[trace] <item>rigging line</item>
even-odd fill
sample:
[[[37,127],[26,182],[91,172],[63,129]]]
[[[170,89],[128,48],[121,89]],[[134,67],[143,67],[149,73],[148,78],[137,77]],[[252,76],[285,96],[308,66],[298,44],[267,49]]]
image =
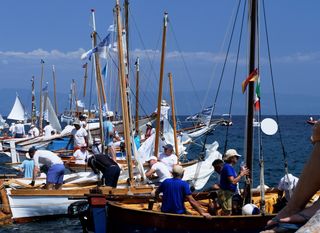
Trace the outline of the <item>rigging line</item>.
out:
[[[195,86],[193,81],[189,70],[184,57],[181,49],[178,42],[174,29],[172,23],[172,21],[170,21],[169,28],[171,29],[173,37],[178,49],[180,57],[181,57],[185,70],[186,70],[187,76],[191,83],[191,85],[195,94],[197,100],[200,106],[201,104],[201,102],[199,97],[196,91]]]
[[[138,27],[136,21],[134,17],[131,13],[130,7],[129,9],[129,14],[132,19],[133,24],[137,30],[138,34],[138,36],[142,45],[142,46],[145,51],[145,52],[148,62],[150,65],[151,72],[155,79],[151,79],[157,81],[158,81],[158,77],[155,71],[153,64],[154,59],[151,60],[148,52],[147,51],[146,46],[143,39],[142,40],[142,36]],[[157,44],[156,48],[160,47],[159,46],[161,35],[161,29],[159,32]],[[151,81],[150,80],[149,78],[147,84]],[[154,57],[155,59],[155,55],[154,53]],[[147,86],[148,88],[148,85]]]
[[[287,174],[288,170],[288,166],[286,153],[283,142],[279,120],[278,108],[277,105],[275,87],[274,82],[274,78],[272,65],[270,47],[268,35],[267,21],[266,17],[264,0],[262,0],[263,8],[264,19],[265,27],[266,38],[268,55],[269,65],[271,78],[272,84],[273,95],[275,106],[276,118],[279,125],[278,130],[279,128],[279,136],[283,154],[284,164],[286,172]]]
[[[210,119],[212,118],[214,111],[215,107],[218,97],[222,81],[223,78],[226,65],[228,59],[231,46],[232,41],[235,28],[235,27],[237,20],[240,6],[241,0],[239,0],[239,2],[236,13],[234,21],[232,28],[232,29],[228,46],[227,51],[224,62],[220,77],[218,86],[216,94],[214,101],[212,110],[211,111],[211,115]]]
[[[109,54],[110,57],[117,70],[119,69],[118,65],[113,58],[111,54]],[[139,100],[139,105],[144,114],[148,115],[140,102]],[[129,85],[129,89],[131,93],[134,97],[136,97],[134,91],[131,87],[131,85]],[[132,67],[132,65],[130,68],[131,72],[132,70],[131,71]],[[146,99],[149,101],[150,101],[147,97]]]
[[[243,30],[246,8],[246,1],[244,1],[243,11],[241,23],[239,39],[238,44],[238,46],[236,60],[234,71],[232,87],[230,103],[229,110],[229,116],[231,116],[231,114],[233,103],[234,94],[235,84],[237,73],[239,61],[240,51],[242,38]],[[227,126],[225,138],[224,154],[226,152],[228,144],[228,139],[229,127]],[[241,3],[241,0],[240,1]]]
[[[223,49],[225,46],[227,39],[228,31],[229,31],[232,24],[232,18],[234,17],[231,17],[229,22],[227,28],[222,44],[220,49],[219,54],[222,54]],[[206,104],[209,94],[211,94],[211,91],[209,89],[206,92],[205,97],[202,104],[201,109],[204,109],[204,107]],[[214,77],[217,69],[218,63],[217,61],[213,69],[212,70],[210,77]],[[209,81],[208,87],[212,86],[213,78],[210,78]],[[233,10],[232,16],[233,14],[234,16],[236,9],[236,5]]]

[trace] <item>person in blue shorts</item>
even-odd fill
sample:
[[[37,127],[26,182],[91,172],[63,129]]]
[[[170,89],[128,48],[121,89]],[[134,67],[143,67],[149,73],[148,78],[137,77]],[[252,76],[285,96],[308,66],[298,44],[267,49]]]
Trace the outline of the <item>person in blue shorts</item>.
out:
[[[182,179],[184,173],[184,169],[179,165],[174,165],[172,172],[173,178],[169,178],[163,181],[160,185],[155,192],[155,197],[159,197],[159,193],[163,193],[161,211],[166,213],[181,214],[186,214],[186,209],[184,204],[185,198],[197,212],[206,218],[210,219],[212,216],[208,213],[203,210],[200,205],[193,197],[188,183]]]
[[[61,189],[63,182],[64,173],[65,169],[63,162],[59,156],[52,152],[47,150],[38,150],[34,147],[31,147],[28,152],[30,158],[34,160],[34,165],[33,176],[32,181],[30,185],[34,187],[36,177],[38,172],[40,169],[40,164],[47,167],[48,169],[46,183],[46,189]]]

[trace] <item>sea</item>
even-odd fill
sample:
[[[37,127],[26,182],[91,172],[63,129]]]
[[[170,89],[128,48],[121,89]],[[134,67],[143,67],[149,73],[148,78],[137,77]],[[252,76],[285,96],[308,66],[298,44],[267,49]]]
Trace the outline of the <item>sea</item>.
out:
[[[278,122],[278,130],[276,134],[271,136],[263,134],[260,145],[258,142],[258,127],[253,128],[255,137],[254,144],[254,155],[258,155],[254,157],[253,166],[253,187],[256,187],[259,183],[260,168],[259,163],[259,150],[263,157],[265,170],[264,174],[265,178],[265,184],[271,187],[276,187],[279,181],[285,174],[285,160],[288,165],[289,172],[298,177],[300,175],[304,165],[308,159],[312,149],[312,145],[310,141],[310,137],[312,132],[312,126],[306,123],[310,116],[296,115],[284,115],[277,118],[274,116],[263,116],[262,119],[267,118],[272,118]],[[219,126],[210,134],[205,139],[204,137],[191,146],[190,150],[189,159],[197,158],[203,149],[202,143],[210,144],[216,141],[220,144],[218,149],[222,154],[225,149],[236,149],[242,156],[244,153],[245,122],[246,120],[245,116],[232,116],[233,126]],[[37,221],[29,223],[19,224],[14,224],[0,227],[0,233],[15,232],[40,232],[53,233],[82,232],[82,228],[78,219],[71,218],[59,218],[43,221]],[[15,173],[15,171],[7,167],[4,163],[10,161],[6,158],[0,155],[0,173]],[[206,187],[210,186],[212,180],[210,178]],[[186,117],[179,117],[181,122]],[[313,116],[315,120],[318,116]]]

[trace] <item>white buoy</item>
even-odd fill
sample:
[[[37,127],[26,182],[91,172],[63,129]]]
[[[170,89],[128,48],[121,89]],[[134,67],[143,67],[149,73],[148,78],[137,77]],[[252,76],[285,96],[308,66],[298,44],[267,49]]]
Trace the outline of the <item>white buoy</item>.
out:
[[[256,205],[252,204],[247,204],[243,206],[242,209],[242,215],[256,215],[260,214],[260,210]]]

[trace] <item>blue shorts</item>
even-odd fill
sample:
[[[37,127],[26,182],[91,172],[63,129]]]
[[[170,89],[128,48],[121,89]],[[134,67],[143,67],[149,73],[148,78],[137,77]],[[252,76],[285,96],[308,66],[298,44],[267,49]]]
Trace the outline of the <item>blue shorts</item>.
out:
[[[63,164],[57,164],[50,166],[50,167],[47,174],[47,183],[56,184],[62,184],[63,182],[64,172],[65,168]]]

